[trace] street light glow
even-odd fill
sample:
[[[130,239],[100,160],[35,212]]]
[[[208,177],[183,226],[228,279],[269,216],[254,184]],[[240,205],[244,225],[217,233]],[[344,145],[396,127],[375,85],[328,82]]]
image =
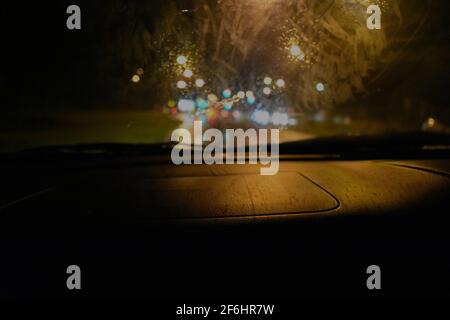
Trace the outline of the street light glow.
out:
[[[291,55],[301,60],[304,59],[305,55],[303,51],[301,50],[300,46],[296,45],[292,45],[290,49]]]
[[[285,86],[285,81],[283,79],[279,79],[278,81],[277,79],[276,85],[280,88],[286,87]]]
[[[187,87],[187,83],[185,81],[181,80],[179,82],[178,80],[177,87],[180,89],[185,89]]]
[[[185,76],[183,77],[190,78],[193,76],[193,71],[192,71],[188,69],[189,70],[185,70],[183,74]]]
[[[269,85],[273,84],[272,83],[272,78],[268,77],[267,76],[264,80],[264,84]]]
[[[137,83],[140,82],[141,79],[139,75],[135,74],[137,75],[133,75],[133,78],[132,76],[131,80],[133,83]]]
[[[272,91],[271,88],[267,87],[266,86],[263,90],[263,93],[266,95],[270,95]]]
[[[177,57],[177,63],[180,65],[185,65],[187,62],[187,58],[185,56],[181,55]]]
[[[202,79],[197,79],[195,83],[196,87],[201,88],[205,85],[205,81]]]
[[[316,89],[318,92],[324,92],[325,90],[325,85],[323,83],[319,82],[318,84],[317,82]]]

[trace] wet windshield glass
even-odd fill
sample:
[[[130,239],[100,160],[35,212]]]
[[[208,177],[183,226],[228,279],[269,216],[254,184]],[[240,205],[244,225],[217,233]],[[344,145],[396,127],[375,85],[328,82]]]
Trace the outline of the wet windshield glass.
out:
[[[9,4],[4,6],[2,52],[4,67],[0,72],[0,92],[2,104],[0,132],[0,152],[10,152],[39,146],[110,142],[131,143],[155,143],[169,141],[175,128],[192,128],[196,119],[209,128],[279,128],[281,142],[327,136],[377,134],[420,131],[449,132],[449,31],[447,17],[450,7],[448,1],[406,0],[191,0],[113,1],[78,1],[79,12],[67,10],[70,4],[63,1],[34,4]]]

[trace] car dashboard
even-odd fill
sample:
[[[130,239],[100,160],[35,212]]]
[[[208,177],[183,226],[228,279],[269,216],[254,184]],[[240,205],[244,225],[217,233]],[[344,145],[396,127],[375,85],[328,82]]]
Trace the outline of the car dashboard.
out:
[[[386,272],[383,298],[412,298],[448,295],[444,287],[450,283],[447,270],[450,266],[448,222],[450,179],[449,159],[419,160],[391,160],[281,159],[279,175],[261,177],[259,165],[209,166],[174,166],[154,157],[125,160],[65,161],[56,165],[9,163],[2,167],[2,195],[0,205],[0,233],[2,257],[0,295],[23,297],[73,298],[56,279],[63,267],[75,260],[87,270],[87,296],[91,298],[122,297],[165,299],[189,296],[203,300],[211,295],[226,298],[253,297],[262,299],[337,298],[366,298],[377,295],[365,289],[366,267],[373,264],[381,265]],[[26,270],[31,263],[34,270]]]

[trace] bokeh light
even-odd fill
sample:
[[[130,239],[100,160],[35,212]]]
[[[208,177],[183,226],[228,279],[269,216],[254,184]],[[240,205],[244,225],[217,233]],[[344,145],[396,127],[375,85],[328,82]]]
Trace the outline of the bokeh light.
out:
[[[185,65],[187,62],[187,58],[185,56],[181,55],[177,57],[177,63],[180,65]]]
[[[169,108],[174,108],[176,105],[177,104],[175,100],[169,100],[167,105],[168,105]]]
[[[198,109],[203,110],[208,108],[208,101],[203,98],[197,98],[196,103]]]
[[[253,121],[254,121],[259,124],[265,126],[269,124],[271,119],[270,115],[271,114],[267,111],[258,110],[254,112],[252,116]]]
[[[248,104],[252,105],[256,102],[256,98],[253,96],[247,96],[247,100],[246,98]]]
[[[216,103],[218,101],[218,97],[214,94],[209,94],[208,97],[208,101],[213,102],[211,103]]]
[[[133,75],[131,79],[132,82],[135,83],[139,83],[141,79],[139,75],[135,74],[137,75]]]
[[[224,98],[228,99],[231,98],[232,94],[232,91],[230,89],[226,89],[224,90],[223,90],[222,94]]]
[[[275,112],[272,116],[272,123],[276,126],[287,126],[289,123],[289,117],[287,113]]]
[[[142,76],[144,73],[144,69],[143,68],[139,68],[136,70],[136,74],[139,76]]]
[[[195,110],[195,103],[193,100],[185,99],[180,99],[178,103],[178,109],[182,112],[191,112]]]
[[[325,85],[321,82],[320,82],[316,84],[316,90],[319,92],[324,92],[325,90]]]
[[[192,78],[193,74],[193,71],[188,69],[183,72],[184,77],[188,78]]]
[[[232,109],[233,107],[233,102],[231,101],[227,102],[224,104],[224,110],[228,111]]]
[[[290,51],[291,55],[299,59],[299,60],[303,60],[305,58],[305,54],[304,53],[298,45],[295,44],[291,46]]]
[[[284,80],[283,79],[279,79],[276,81],[276,85],[280,88],[286,87],[285,86],[286,84]]]
[[[204,87],[205,83],[206,82],[202,79],[197,79],[195,82],[196,87],[200,88]]]
[[[177,82],[177,87],[180,89],[185,89],[187,87],[187,83],[185,81],[181,80]]]

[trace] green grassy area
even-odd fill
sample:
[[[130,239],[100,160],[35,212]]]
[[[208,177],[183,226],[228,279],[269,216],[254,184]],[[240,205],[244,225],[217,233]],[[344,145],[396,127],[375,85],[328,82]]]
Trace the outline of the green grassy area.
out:
[[[3,118],[0,133],[0,152],[10,152],[42,146],[59,145],[70,145],[82,143],[155,143],[167,141],[173,129],[179,124],[161,112],[151,111],[68,111],[56,113],[48,113],[44,115],[9,119]]]

